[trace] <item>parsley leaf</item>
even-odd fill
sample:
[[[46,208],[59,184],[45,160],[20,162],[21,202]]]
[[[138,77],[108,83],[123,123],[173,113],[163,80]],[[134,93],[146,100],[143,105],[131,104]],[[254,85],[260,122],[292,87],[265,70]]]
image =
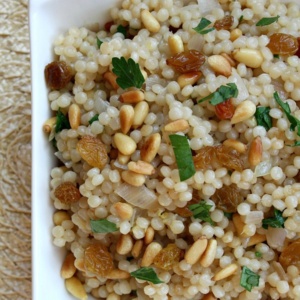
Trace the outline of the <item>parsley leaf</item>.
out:
[[[241,15],[238,21],[240,23],[243,21],[244,17],[245,16]]]
[[[273,97],[274,95],[274,98],[278,104],[283,110],[289,121],[291,123],[290,128],[290,130],[294,131],[297,126],[297,135],[300,136],[300,120],[299,120],[291,114],[291,111],[288,103],[283,102],[280,98],[278,92],[274,92]]]
[[[56,120],[55,131],[56,133],[60,132],[64,129],[69,129],[71,128],[70,125],[68,118],[62,113],[60,109],[59,109],[56,116]]]
[[[120,24],[117,28],[117,32],[122,33],[126,39],[127,36],[127,27],[125,27],[121,25]]]
[[[280,55],[278,54],[274,54],[273,57],[275,59],[279,59],[280,57]]]
[[[256,24],[256,26],[264,26],[269,25],[275,22],[277,22],[280,16],[278,14],[276,17],[264,18],[260,19]]]
[[[262,253],[258,251],[255,252],[255,257],[260,258],[262,257]]]
[[[97,114],[88,121],[90,125],[94,122],[97,121],[98,121],[99,114]]]
[[[224,215],[227,219],[232,220],[233,213],[224,212]]]
[[[284,223],[286,219],[287,218],[282,217],[282,212],[276,209],[274,211],[274,217],[268,218],[262,220],[262,226],[264,229],[268,229],[268,226],[275,228],[284,228]]]
[[[97,46],[99,50],[103,42],[97,37],[96,36],[97,42]]]
[[[112,60],[113,69],[112,70],[118,77],[116,81],[121,88],[124,89],[135,86],[133,87],[141,88],[145,80],[142,74],[138,63],[134,63],[136,62],[132,59],[130,57],[127,62],[124,57],[119,58],[115,57]]]
[[[223,85],[218,88],[215,92],[199,100],[198,103],[201,103],[205,101],[210,99],[210,104],[214,105],[214,106],[227,100],[232,97],[234,98],[238,96],[238,91],[237,87],[235,83],[228,83],[227,85]]]
[[[205,28],[211,24],[211,20],[210,22],[209,20],[205,18],[201,18],[201,19],[198,25],[194,28],[193,29],[198,33],[202,35],[207,34],[207,33],[212,31],[216,29],[213,27],[209,28]]]
[[[292,145],[286,145],[292,147],[300,146],[300,141],[294,141],[296,142]]]
[[[257,122],[257,125],[262,126],[268,131],[268,130],[272,128],[272,120],[270,114],[269,116],[270,108],[271,107],[264,107],[260,106],[262,107],[256,107],[255,118]]]
[[[206,201],[202,200],[197,204],[193,204],[188,207],[192,212],[193,213],[193,217],[197,219],[200,219],[211,224],[212,225],[214,225],[214,223],[211,218],[210,213],[209,211],[212,206],[212,205],[206,203]]]
[[[102,220],[90,220],[90,224],[92,232],[97,233],[108,233],[117,231],[118,229],[115,223],[109,221],[105,219],[100,219]]]
[[[130,273],[132,277],[134,277],[138,279],[145,280],[154,284],[164,283],[160,280],[157,275],[153,269],[154,268],[147,267],[143,267],[135,271]]]
[[[187,137],[180,135],[174,134],[169,136],[172,145],[176,160],[176,161],[179,171],[180,180],[183,181],[189,178],[195,174],[195,168],[193,159],[191,149],[189,145]]]
[[[246,289],[246,290],[251,292],[253,286],[259,286],[259,280],[260,276],[252,271],[248,268],[244,266],[243,265],[240,281],[240,285]]]

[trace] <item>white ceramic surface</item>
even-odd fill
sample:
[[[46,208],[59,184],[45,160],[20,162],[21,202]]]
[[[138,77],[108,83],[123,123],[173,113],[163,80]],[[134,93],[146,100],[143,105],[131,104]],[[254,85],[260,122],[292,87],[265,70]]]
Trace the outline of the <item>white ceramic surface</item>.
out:
[[[64,253],[65,252],[52,245],[51,230],[53,226],[52,217],[54,209],[49,196],[49,191],[50,169],[54,166],[55,162],[51,145],[42,130],[42,126],[44,122],[51,114],[47,97],[48,90],[47,90],[44,79],[44,66],[54,59],[52,48],[53,42],[58,34],[63,33],[72,26],[81,26],[99,22],[102,26],[106,21],[110,20],[109,9],[121,1],[117,0],[30,0],[29,12],[30,20],[31,58],[32,84],[32,261],[33,287],[32,300],[70,300],[74,298],[67,293],[64,286],[64,282],[60,275],[60,269]]]

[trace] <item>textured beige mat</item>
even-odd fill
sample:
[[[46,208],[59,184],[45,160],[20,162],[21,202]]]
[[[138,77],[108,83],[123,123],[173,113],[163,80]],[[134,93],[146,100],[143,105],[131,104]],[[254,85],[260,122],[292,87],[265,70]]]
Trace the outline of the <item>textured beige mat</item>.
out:
[[[0,0],[0,175],[0,284],[0,300],[31,299],[31,252],[30,189],[31,139],[30,128],[31,124],[30,97],[30,65],[28,19],[28,0]]]

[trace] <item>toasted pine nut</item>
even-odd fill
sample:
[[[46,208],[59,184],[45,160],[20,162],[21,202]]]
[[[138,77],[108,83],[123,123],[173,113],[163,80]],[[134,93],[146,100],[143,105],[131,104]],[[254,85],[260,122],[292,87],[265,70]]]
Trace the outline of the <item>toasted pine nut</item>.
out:
[[[117,77],[118,76],[113,73],[109,71],[105,73],[104,72],[103,78],[112,86],[114,90],[116,90],[120,87],[119,86],[116,81]]]
[[[133,240],[130,234],[123,235],[123,233],[119,238],[119,239],[116,246],[116,252],[121,255],[125,255],[129,253],[132,249],[133,245]]]
[[[137,103],[134,109],[134,111],[133,124],[132,124],[134,128],[136,128],[142,125],[144,121],[148,114],[149,110],[149,106],[147,102],[146,101],[142,101],[142,102]]]
[[[169,132],[173,132],[184,131],[190,128],[188,121],[184,119],[180,119],[173,121],[164,126],[165,131]]]
[[[155,33],[159,31],[161,26],[154,16],[147,10],[142,10],[141,13],[141,20],[145,27],[147,29],[151,32]]]
[[[138,187],[143,185],[144,184],[146,179],[144,175],[140,174],[130,171],[126,171],[128,170],[124,171],[123,171],[121,175],[122,179],[127,183],[133,186],[134,186]]]
[[[47,119],[43,125],[43,131],[46,133],[50,133],[55,125],[56,123],[56,117],[52,117],[48,119],[48,121]]]
[[[228,77],[231,75],[232,69],[232,68],[228,60],[221,55],[213,55],[209,57],[207,61],[208,63],[214,71],[218,74]]]
[[[119,100],[123,103],[131,104],[135,104],[144,100],[144,93],[142,91],[138,90],[131,90],[123,93],[119,98]]]
[[[70,294],[71,294],[76,298],[80,300],[86,300],[88,299],[87,294],[82,284],[77,277],[73,277],[65,280],[65,284],[66,288]]]
[[[245,48],[241,48],[243,49],[238,49],[234,50],[232,54],[235,60],[236,60],[241,63],[244,63],[247,67],[254,68],[259,68],[261,65],[263,61],[263,57],[260,51],[255,49]]]
[[[121,218],[123,220],[128,220],[132,217],[133,211],[133,209],[131,205],[127,203],[118,202],[113,205],[115,210],[116,210],[117,216]]]
[[[234,124],[244,121],[250,118],[254,115],[256,110],[256,106],[253,102],[249,100],[246,100],[238,104],[236,108],[233,116],[231,120],[231,123]]]
[[[119,163],[124,165],[127,164],[130,159],[130,155],[123,155],[120,151],[118,154],[117,160],[118,158]]]
[[[249,162],[251,166],[255,166],[259,164],[261,162],[262,158],[263,150],[261,138],[260,136],[256,136],[251,143],[249,150],[248,159]]]
[[[211,293],[207,294],[201,299],[204,300],[217,300],[216,296],[215,298],[214,295]]]
[[[233,29],[230,33],[230,40],[233,41],[240,37],[242,35],[242,31],[238,28]]]
[[[245,153],[247,149],[247,146],[241,142],[237,140],[232,139],[228,139],[223,142],[223,145],[234,149],[240,153]]]
[[[130,278],[130,273],[126,271],[118,269],[114,269],[110,271],[105,277],[105,278],[113,280],[117,280],[126,279]]]
[[[151,175],[155,173],[155,169],[154,168],[150,163],[139,160],[136,162],[134,162],[132,161],[128,163],[128,170],[132,171],[139,174],[150,175]]]
[[[134,116],[134,110],[132,106],[130,105],[123,105],[120,109],[120,115],[119,113],[121,130],[123,134],[127,134],[131,127],[133,122]]]
[[[80,271],[85,272],[85,266],[84,259],[82,258],[79,258],[75,259],[75,260],[74,264],[76,268],[76,269]]]
[[[181,88],[182,88],[188,85],[193,85],[201,78],[202,74],[200,71],[193,71],[195,72],[190,72],[182,74],[183,75],[178,76],[177,81],[177,82]]]
[[[155,157],[157,153],[161,143],[161,137],[159,133],[154,133],[148,137],[142,146],[140,150],[140,155],[142,160],[150,163]]]
[[[201,266],[205,267],[209,267],[213,262],[215,258],[217,249],[217,241],[214,239],[210,239],[207,246],[205,251],[201,258],[200,257],[200,262]]]
[[[142,259],[141,264],[142,267],[146,267],[150,266],[153,262],[156,255],[162,250],[162,246],[158,243],[156,242],[152,242],[152,243],[148,245],[146,249]]]
[[[243,237],[247,237],[247,236],[243,231],[243,227],[244,229],[245,223],[243,221],[241,216],[237,213],[235,213],[234,215],[233,213],[232,219],[234,226],[237,232],[238,236]]]
[[[255,233],[257,234],[255,234],[249,238],[249,240],[247,244],[247,247],[249,247],[257,244],[266,241],[266,236],[261,234]]]
[[[183,42],[180,36],[176,34],[169,36],[168,40],[168,44],[172,55],[175,55],[179,53],[184,51],[184,47]]]
[[[221,57],[222,55],[229,63],[232,67],[235,67],[236,66],[236,62],[233,60],[231,56],[226,53],[221,53]]]
[[[67,212],[65,211],[56,211],[53,216],[53,221],[56,226],[59,225],[61,225],[63,221],[68,220],[70,220],[71,219]]]
[[[223,269],[216,273],[212,279],[212,280],[217,281],[221,280],[228,277],[232,275],[237,271],[238,267],[236,264],[230,264]]]
[[[69,252],[65,258],[65,259],[62,265],[61,270],[61,277],[65,279],[72,278],[76,271],[76,268],[74,264],[75,260],[75,258],[72,252]]]
[[[140,257],[138,256],[142,253],[141,252],[143,245],[143,240],[137,240],[134,245],[131,252],[132,256],[135,258]]]
[[[81,122],[81,113],[80,108],[77,103],[72,103],[69,109],[68,116],[71,128],[73,129],[77,129],[79,126]]]
[[[151,227],[148,227],[145,233],[144,241],[146,245],[150,244],[153,240],[155,233],[154,229],[150,226]]]
[[[193,243],[193,245],[189,248],[185,254],[185,259],[187,263],[192,265],[196,263],[200,258],[206,249],[208,242],[206,237],[204,236],[202,237],[201,237]]]
[[[116,133],[114,136],[114,141],[119,151],[124,155],[130,155],[135,151],[137,146],[134,140],[130,137],[124,134],[120,133]]]

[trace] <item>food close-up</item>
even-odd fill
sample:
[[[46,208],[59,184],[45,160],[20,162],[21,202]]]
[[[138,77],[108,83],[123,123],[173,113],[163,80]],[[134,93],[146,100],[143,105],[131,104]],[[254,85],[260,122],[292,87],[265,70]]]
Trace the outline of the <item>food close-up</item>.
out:
[[[43,131],[57,162],[49,175],[50,196],[54,209],[51,237],[55,246],[65,249],[66,254],[59,271],[67,290],[75,299],[140,300],[217,300],[300,299],[300,108],[300,1],[260,0],[203,0],[195,1],[173,0],[122,0],[120,6],[111,7],[109,21],[102,25],[85,26],[81,24],[59,34],[53,42],[53,59],[45,66],[44,71],[52,117],[44,122]]]

